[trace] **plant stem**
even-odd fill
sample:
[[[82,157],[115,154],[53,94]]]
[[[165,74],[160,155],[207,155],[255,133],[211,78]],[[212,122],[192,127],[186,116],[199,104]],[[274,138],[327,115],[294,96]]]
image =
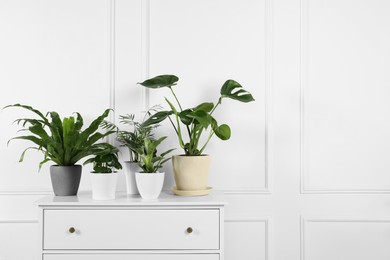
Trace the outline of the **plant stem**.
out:
[[[195,147],[197,148],[198,147],[200,138],[204,128],[202,127],[199,131],[196,138]]]
[[[210,113],[211,116],[212,114],[218,106],[219,104],[220,106],[222,98],[220,97],[217,103],[214,107]]]
[[[183,111],[183,110],[179,101],[177,97],[172,88],[173,87],[169,87],[169,88],[171,91],[181,111]],[[191,136],[191,132],[188,125],[186,125],[187,130],[189,137]]]
[[[179,118],[177,114],[174,116],[176,116],[177,126],[177,130],[173,123],[171,120],[172,124],[177,132],[177,133],[179,140],[180,145],[183,150],[184,148],[184,144],[181,133]],[[169,116],[168,117],[169,119]]]
[[[168,88],[171,90],[171,91],[174,97],[175,98],[178,105],[181,111],[183,111],[180,103],[176,95],[171,87]]]
[[[214,133],[215,132],[211,130],[208,138],[206,142],[203,146],[200,151],[200,153],[201,155],[204,149],[205,149],[207,145]]]
[[[178,131],[171,118],[170,117],[169,115],[168,118],[174,128],[174,129],[176,133],[177,135],[178,133]]]

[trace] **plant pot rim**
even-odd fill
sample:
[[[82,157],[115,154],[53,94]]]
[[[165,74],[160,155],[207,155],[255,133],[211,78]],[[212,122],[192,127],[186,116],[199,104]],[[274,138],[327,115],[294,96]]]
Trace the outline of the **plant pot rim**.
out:
[[[142,174],[150,175],[155,174],[162,174],[166,172],[161,172],[149,173],[141,172],[137,172],[135,173]]]
[[[74,167],[75,166],[80,167],[78,166],[82,167],[82,165],[78,164],[74,164],[76,165],[51,165],[51,167]]]
[[[178,156],[183,157],[207,157],[211,156],[208,154],[194,155],[178,154],[180,155],[172,155],[175,156],[180,157]]]
[[[115,172],[108,173],[104,173],[90,172],[92,174],[100,175],[104,175],[115,174],[119,172],[117,171],[113,171]]]

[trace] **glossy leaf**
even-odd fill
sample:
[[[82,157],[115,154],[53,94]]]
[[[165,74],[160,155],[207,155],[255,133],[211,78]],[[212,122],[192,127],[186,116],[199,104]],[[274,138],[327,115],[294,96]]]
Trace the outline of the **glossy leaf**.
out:
[[[173,75],[160,75],[155,77],[144,81],[145,82],[139,83],[137,83],[143,86],[148,88],[152,88],[157,89],[155,88],[170,87],[176,85],[176,84],[179,79],[177,76]]]
[[[36,145],[24,150],[19,161],[23,161],[26,151],[30,149],[35,149],[44,153],[44,158],[39,165],[39,169],[46,162],[51,161],[59,165],[73,165],[83,158],[93,154],[93,149],[97,141],[115,132],[111,131],[98,132],[99,126],[104,119],[109,115],[110,109],[106,110],[103,114],[93,121],[89,127],[83,131],[81,129],[83,125],[83,120],[80,114],[76,112],[76,116],[66,117],[62,120],[57,112],[49,112],[45,115],[38,110],[26,105],[17,104],[5,107],[18,107],[26,109],[38,115],[41,119],[27,118],[17,119],[16,123],[21,123],[24,128],[19,131],[31,133],[33,135],[27,135],[14,137],[9,141],[17,139],[30,141]]]
[[[219,126],[218,125],[217,121],[213,118],[212,121],[212,127],[213,131],[217,137],[221,139],[222,140],[226,140],[230,139],[231,133],[230,127],[228,125],[224,124],[223,124]]]
[[[141,124],[144,127],[155,125],[163,121],[170,115],[174,112],[170,111],[159,111],[151,116],[145,121]]]
[[[241,85],[237,82],[233,80],[227,80],[223,85],[220,92],[221,96],[221,98],[229,98],[243,102],[247,103],[248,102],[254,101],[254,99],[252,95],[247,91],[243,89]]]
[[[206,111],[204,112],[209,112],[214,108],[214,104],[211,102],[205,102],[199,105],[192,109],[195,111],[200,110]]]
[[[197,110],[187,116],[196,119],[199,124],[200,124],[205,128],[206,128],[210,125],[211,121],[211,118],[208,113],[202,110]]]
[[[178,114],[182,123],[185,125],[190,125],[192,122],[193,120],[194,119],[188,116],[194,112],[190,109],[186,109],[179,113]]]

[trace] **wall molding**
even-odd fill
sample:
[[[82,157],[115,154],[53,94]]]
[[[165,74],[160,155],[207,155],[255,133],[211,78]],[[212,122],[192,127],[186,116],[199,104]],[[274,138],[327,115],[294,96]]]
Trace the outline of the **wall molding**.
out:
[[[271,259],[271,239],[270,230],[271,222],[272,222],[271,218],[245,218],[241,219],[229,219],[225,220],[225,223],[264,223],[265,227],[265,259],[267,260]]]
[[[116,79],[115,70],[115,61],[116,63],[115,54],[116,54],[115,49],[116,45],[115,36],[115,32],[116,26],[115,28],[116,16],[116,0],[108,0],[108,33],[107,31],[108,37],[108,45],[107,43],[108,49],[108,78],[109,100],[109,108],[113,110],[110,114],[109,118],[110,122],[115,123],[116,116],[115,111],[116,106],[115,103],[115,83],[116,85],[115,77]],[[110,143],[114,144],[116,139],[112,136],[108,137]]]
[[[14,195],[18,196],[19,195],[52,195],[53,193],[53,191],[46,190],[36,191],[19,191],[13,190],[15,191],[0,191],[0,196],[5,196]]]
[[[265,123],[264,121],[265,129],[265,162],[264,187],[252,187],[248,188],[238,187],[219,187],[225,194],[264,195],[272,194],[272,185],[273,165],[273,120],[272,122],[273,114],[272,103],[273,75],[273,52],[274,48],[273,15],[273,4],[274,0],[265,0],[265,51],[265,77],[264,81],[265,87]]]
[[[270,178],[271,173],[273,173],[273,131],[273,124],[272,120],[273,116],[272,101],[273,75],[273,43],[274,45],[273,36],[273,0],[265,0],[265,4],[266,12],[265,16],[266,21],[265,46],[265,56],[266,54],[265,63],[265,126],[265,190],[264,194],[268,194],[272,193],[272,184]],[[263,192],[260,188],[258,191]]]
[[[306,237],[307,239],[306,231],[307,229],[306,224],[309,223],[390,223],[390,219],[384,219],[362,218],[337,218],[307,217],[300,216],[300,260],[307,260],[306,253]]]
[[[372,193],[376,194],[381,193],[390,193],[390,187],[380,187],[376,188],[368,187],[354,188],[344,187],[340,188],[308,186],[307,183],[307,177],[308,173],[306,168],[307,164],[307,154],[308,146],[306,137],[307,133],[306,124],[307,126],[307,115],[308,107],[305,101],[305,94],[310,86],[308,77],[309,73],[308,59],[309,55],[309,4],[310,0],[300,0],[300,194],[365,194]]]
[[[267,188],[259,188],[251,189],[233,188],[228,188],[226,189],[216,189],[214,190],[219,190],[223,192],[225,194],[244,195],[269,195],[273,193]]]
[[[150,0],[143,0],[141,8],[141,28],[141,66],[142,70],[141,71],[141,77],[144,81],[150,77]],[[148,88],[142,88],[142,94],[143,108],[145,112],[150,108],[150,97]]]
[[[265,88],[265,162],[264,187],[220,187],[218,188],[226,194],[249,195],[268,195],[272,193],[273,156],[272,114],[273,112],[272,106],[273,70],[273,0],[265,0],[265,62],[265,78],[264,80]],[[107,34],[108,38],[108,63],[107,67],[108,73],[108,78],[109,106],[112,110],[116,108],[115,99],[115,54],[116,56],[115,47],[116,43],[115,36],[116,6],[116,0],[108,0],[108,30]],[[142,15],[141,28],[142,35],[141,36],[141,65],[142,70],[141,79],[147,79],[150,75],[150,0],[143,0],[141,8]],[[46,190],[30,191],[22,191],[12,190],[10,191],[0,191],[0,196],[5,195],[49,195],[53,192]],[[143,108],[146,112],[150,105],[150,101],[149,92],[147,88],[143,88],[142,96]],[[111,111],[109,121],[115,122],[116,113]],[[114,143],[114,138],[110,137],[109,143]]]
[[[8,219],[4,220],[0,220],[0,224],[37,224],[38,222],[38,220],[36,219],[18,219],[20,220],[14,219]]]
[[[273,166],[272,149],[273,145],[272,138],[272,103],[273,65],[273,0],[265,0],[265,62],[265,78],[264,82],[265,86],[265,134],[265,183],[264,187],[247,188],[235,187],[220,188],[225,194],[251,194],[255,195],[262,194],[272,194],[272,181],[270,177],[273,171]],[[150,0],[142,0],[141,15],[142,19],[141,38],[141,50],[142,54],[141,63],[142,73],[141,78],[146,79],[150,77]],[[150,97],[148,88],[143,88],[142,96],[143,108],[146,112],[150,107]]]

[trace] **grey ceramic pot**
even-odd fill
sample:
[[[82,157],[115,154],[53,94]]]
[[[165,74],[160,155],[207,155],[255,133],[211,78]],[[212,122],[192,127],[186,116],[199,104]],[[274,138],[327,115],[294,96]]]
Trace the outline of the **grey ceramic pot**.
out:
[[[62,166],[54,165],[50,167],[50,171],[51,179],[53,190],[56,196],[70,196],[77,195],[78,190],[82,171],[82,166],[80,165],[66,166]]]

